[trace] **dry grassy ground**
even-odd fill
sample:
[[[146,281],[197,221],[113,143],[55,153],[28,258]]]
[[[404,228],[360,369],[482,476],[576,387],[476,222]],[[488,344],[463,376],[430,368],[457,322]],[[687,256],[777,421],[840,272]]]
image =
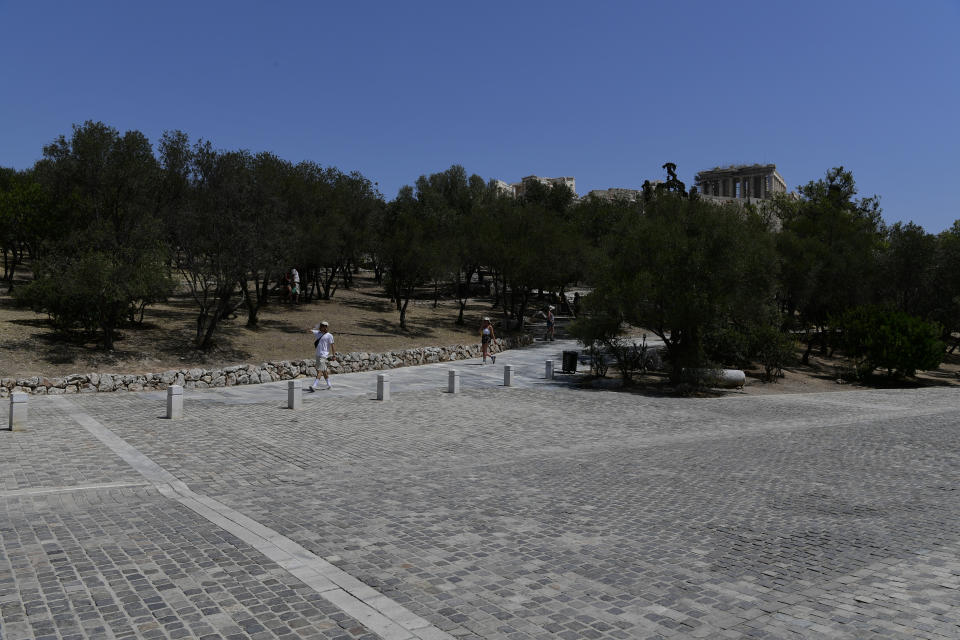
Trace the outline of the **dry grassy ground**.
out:
[[[307,330],[323,319],[329,322],[339,352],[363,351],[378,352],[424,346],[477,343],[480,318],[491,313],[489,299],[471,299],[467,307],[464,326],[456,326],[457,309],[455,300],[441,300],[435,309],[427,291],[424,299],[412,300],[407,312],[408,330],[399,329],[399,314],[383,292],[368,275],[360,274],[353,290],[338,289],[331,301],[316,301],[299,305],[273,303],[261,310],[258,328],[247,329],[244,309],[237,316],[222,323],[214,348],[204,353],[193,349],[196,313],[193,301],[186,296],[172,298],[169,302],[147,309],[142,327],[123,328],[112,353],[101,350],[95,336],[66,339],[52,330],[45,316],[15,306],[10,295],[0,295],[0,377],[56,376],[97,371],[115,373],[146,373],[197,366],[210,368],[246,363],[307,358],[313,357],[312,335]],[[784,370],[786,375],[776,383],[761,383],[759,368],[748,372],[748,383],[743,392],[751,394],[820,392],[862,388],[860,384],[838,381],[846,363],[843,358],[827,358],[814,354],[808,366],[795,365]],[[888,382],[879,377],[870,383],[874,386],[960,386],[960,355],[950,355],[937,371],[920,373],[916,381]],[[654,377],[639,386],[656,386],[663,381]]]
[[[239,309],[237,317],[221,323],[214,348],[205,353],[193,349],[196,313],[193,301],[188,297],[179,297],[147,309],[142,327],[122,328],[113,352],[104,352],[96,342],[97,336],[67,340],[53,331],[44,315],[16,307],[9,295],[0,295],[0,377],[53,376],[96,371],[123,373],[155,372],[196,365],[209,367],[313,357],[313,336],[307,330],[322,320],[328,321],[339,352],[364,351],[378,352],[422,346],[437,346],[477,342],[481,317],[490,314],[490,300],[471,300],[466,308],[464,326],[456,326],[457,309],[455,300],[442,300],[435,309],[432,300],[412,300],[407,311],[407,331],[399,329],[399,314],[384,293],[370,278],[361,276],[354,290],[338,289],[330,301],[316,301],[299,305],[273,303],[261,310],[257,329],[246,328],[246,309]]]

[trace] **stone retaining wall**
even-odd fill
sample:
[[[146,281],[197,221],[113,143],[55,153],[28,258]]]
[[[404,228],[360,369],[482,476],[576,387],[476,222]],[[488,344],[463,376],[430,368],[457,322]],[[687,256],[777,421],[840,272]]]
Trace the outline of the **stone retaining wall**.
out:
[[[174,383],[188,389],[196,389],[261,383],[316,376],[315,360],[306,360],[268,362],[257,365],[239,365],[216,369],[193,368],[135,375],[100,373],[74,374],[59,378],[38,376],[27,378],[0,378],[0,399],[14,392],[44,395],[121,391],[153,391],[164,390]],[[440,362],[462,360],[478,357],[482,354],[480,345],[456,345],[444,347],[425,347],[380,353],[355,352],[338,355],[337,360],[329,363],[332,374],[388,369]],[[530,335],[495,340],[500,350],[530,345],[534,341]]]

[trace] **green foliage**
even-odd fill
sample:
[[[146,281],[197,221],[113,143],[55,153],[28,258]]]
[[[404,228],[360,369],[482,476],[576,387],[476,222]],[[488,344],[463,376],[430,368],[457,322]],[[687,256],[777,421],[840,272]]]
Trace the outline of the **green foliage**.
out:
[[[682,368],[703,366],[711,360],[709,335],[717,335],[727,327],[748,325],[752,317],[766,316],[772,303],[776,263],[772,235],[765,222],[754,212],[730,206],[720,206],[698,199],[664,193],[651,198],[641,215],[624,217],[608,236],[594,266],[595,292],[586,298],[593,310],[587,323],[598,317],[605,326],[618,317],[633,325],[650,329],[664,341],[672,367],[672,378],[679,379]]]
[[[53,253],[35,267],[37,277],[34,281],[15,291],[16,300],[36,311],[48,313],[57,329],[65,331],[79,328],[89,333],[107,327],[116,328],[125,322],[134,323],[145,305],[157,302],[160,295],[165,295],[171,285],[165,270],[155,268],[165,255],[164,249],[158,245],[153,252],[146,250],[120,260],[115,254],[103,251],[87,250],[73,254]]]
[[[825,179],[810,182],[800,189],[800,200],[783,195],[774,201],[774,211],[782,222],[782,230],[777,239],[780,268],[780,297],[787,321],[796,320],[800,328],[817,330],[810,335],[822,335],[829,318],[872,299],[877,271],[877,259],[882,239],[882,222],[877,198],[854,199],[856,189],[852,173],[839,167],[828,171]],[[811,337],[804,359],[808,357],[813,341]]]
[[[863,304],[877,303],[939,323],[944,341],[960,330],[960,223],[935,237],[913,223],[884,226],[876,197],[858,199],[853,174],[838,166],[800,188],[799,197],[779,196],[767,210],[718,205],[685,190],[671,162],[664,165],[671,179],[660,189],[647,184],[640,200],[577,199],[567,187],[529,182],[522,198],[509,197],[458,165],[420,178],[388,204],[365,176],[307,162],[294,165],[271,154],[215,150],[209,142],[192,143],[182,132],[166,132],[156,155],[141,132],[121,133],[99,122],[88,122],[45,147],[43,159],[30,171],[0,170],[0,245],[7,284],[28,253],[36,280],[18,292],[21,302],[50,315],[60,329],[100,330],[111,348],[115,330],[171,291],[170,267],[176,267],[198,306],[197,345],[208,347],[221,318],[246,303],[248,326],[252,326],[274,283],[292,265],[300,270],[304,297],[331,298],[339,285],[348,287],[358,265],[372,266],[397,305],[403,327],[408,302],[417,287],[432,285],[436,293],[454,290],[463,317],[472,277],[490,278],[507,327],[519,325],[544,292],[559,292],[575,282],[595,287],[571,332],[586,344],[629,355],[618,335],[622,325],[642,326],[664,339],[674,378],[682,368],[761,361],[770,379],[792,358],[796,329],[807,334],[807,352],[830,328],[830,321]],[[909,363],[881,367],[908,375]],[[911,328],[879,323],[886,330]]]
[[[878,259],[877,296],[880,303],[930,320],[938,297],[936,281],[937,237],[927,233],[918,225],[911,222],[906,224],[898,222],[887,229]]]
[[[764,369],[764,382],[776,382],[777,378],[783,377],[783,368],[789,365],[794,361],[797,346],[796,341],[792,335],[781,330],[778,323],[764,323],[753,326],[750,336],[750,347],[751,357],[759,362]]]
[[[428,249],[435,252],[431,278],[437,288],[441,282],[453,282],[459,307],[457,323],[464,324],[463,315],[469,293],[468,279],[478,270],[483,257],[485,237],[479,231],[479,213],[490,192],[481,177],[477,175],[468,176],[464,168],[458,164],[445,171],[427,176],[421,176],[416,182],[416,193],[417,205],[436,226],[436,236]]]
[[[33,282],[19,292],[18,298],[35,309],[50,314],[56,325],[64,329],[78,326],[88,330],[101,329],[105,348],[112,349],[116,327],[134,317],[146,305],[164,298],[171,288],[165,265],[168,252],[156,210],[158,195],[158,167],[149,143],[139,131],[122,134],[102,123],[87,122],[82,126],[75,126],[70,140],[62,136],[44,149],[44,157],[35,168],[35,177],[49,199],[45,219],[56,221],[44,239],[43,257],[36,262]]]
[[[585,262],[582,258],[580,237],[576,233],[578,225],[575,217],[572,192],[564,185],[545,186],[535,182],[528,185],[526,195],[518,200],[507,196],[492,197],[483,213],[480,232],[485,239],[483,256],[486,263],[496,275],[502,295],[502,306],[505,318],[514,319],[520,327],[535,290],[559,290],[566,284],[582,277]]]
[[[885,369],[890,376],[914,376],[918,370],[936,369],[942,361],[944,353],[944,344],[939,340],[940,328],[936,325],[901,311],[869,306],[863,306],[847,311],[838,323],[842,330],[842,344],[847,353],[856,360],[856,372],[860,375],[870,375],[876,368]]]
[[[18,172],[11,169],[0,169],[0,250],[3,260],[3,279],[7,284],[8,290],[12,290],[15,270],[23,261],[24,255],[29,249],[35,258],[40,255],[40,242],[45,236],[49,227],[45,224],[44,211],[47,205],[46,195],[41,185],[36,181],[33,170]]]
[[[953,332],[960,332],[960,219],[950,228],[937,236],[936,252],[933,262],[933,285],[931,289],[930,319],[940,323],[943,328],[942,338],[947,341]]]
[[[440,259],[434,250],[439,239],[440,220],[436,213],[425,207],[416,197],[412,188],[407,186],[401,189],[397,197],[387,208],[382,223],[380,249],[387,272],[385,286],[395,303],[400,314],[400,327],[406,329],[406,311],[415,288],[428,282],[440,267]]]

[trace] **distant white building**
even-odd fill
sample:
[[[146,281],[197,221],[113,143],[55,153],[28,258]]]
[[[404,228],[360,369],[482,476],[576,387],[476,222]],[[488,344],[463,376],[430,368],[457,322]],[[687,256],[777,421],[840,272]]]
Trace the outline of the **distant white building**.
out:
[[[494,187],[500,195],[508,195],[512,197],[516,197],[516,191],[514,185],[510,184],[498,179],[494,179],[492,183]]]
[[[639,200],[642,195],[642,190],[622,188],[610,188],[602,190],[593,190],[588,193],[586,197],[595,197],[599,199],[607,201],[622,200],[633,202]]]
[[[523,197],[526,193],[528,186],[535,182],[549,187],[559,184],[565,185],[576,195],[576,183],[575,178],[571,176],[561,177],[544,177],[533,175],[522,178],[520,182],[509,184],[501,180],[493,180],[494,187],[501,193],[515,197]]]
[[[732,165],[725,167],[718,167],[696,173],[695,182],[701,194],[719,200],[768,200],[776,193],[787,193],[787,186],[785,180],[778,172],[775,164],[754,164],[752,165]]]

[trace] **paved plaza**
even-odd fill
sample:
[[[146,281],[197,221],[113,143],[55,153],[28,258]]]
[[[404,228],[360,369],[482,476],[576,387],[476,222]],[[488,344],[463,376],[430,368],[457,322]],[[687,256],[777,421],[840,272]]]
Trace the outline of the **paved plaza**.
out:
[[[164,393],[124,393],[30,397],[27,429],[0,433],[0,638],[406,639],[851,638],[959,638],[960,627],[960,390],[947,388],[751,396],[736,392],[718,398],[681,398],[579,388],[572,375],[545,381],[543,361],[575,345],[560,341],[503,353],[494,366],[474,360],[392,370],[392,400],[376,402],[376,372],[334,376],[334,390],[304,395],[302,410],[286,410],[286,382],[186,393],[182,420],[166,420]],[[461,371],[462,393],[445,393],[450,368]],[[501,386],[504,364],[514,365],[514,387]]]

